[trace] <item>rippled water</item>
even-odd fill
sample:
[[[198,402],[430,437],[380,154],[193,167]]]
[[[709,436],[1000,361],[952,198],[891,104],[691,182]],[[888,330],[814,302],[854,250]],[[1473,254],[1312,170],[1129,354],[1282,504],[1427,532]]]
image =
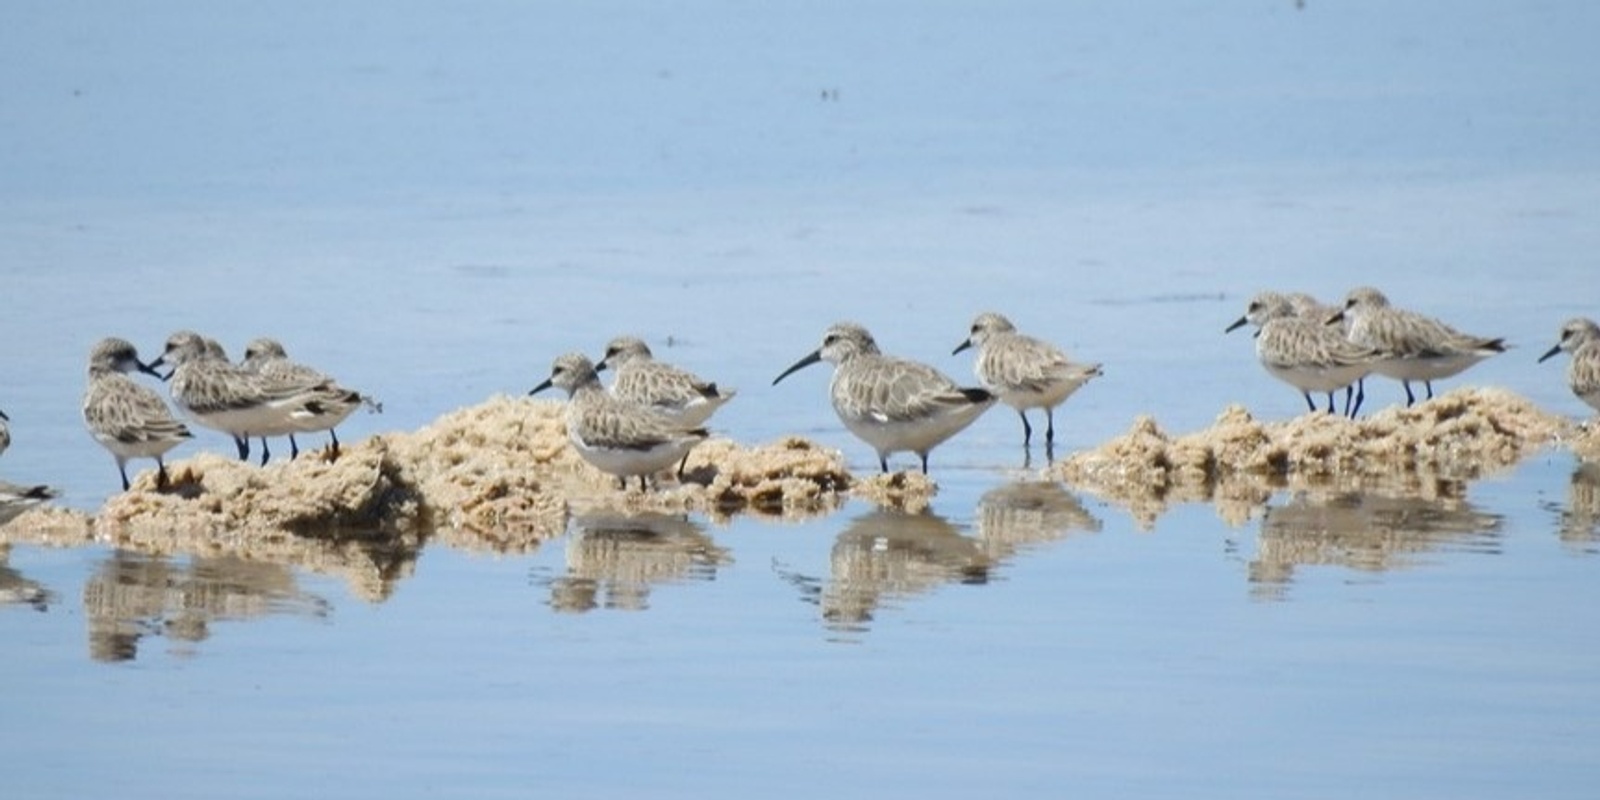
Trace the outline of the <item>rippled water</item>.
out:
[[[799,432],[842,450],[857,471],[874,464],[826,408],[824,368],[768,385],[837,318],[865,322],[886,348],[967,377],[971,358],[949,355],[977,311],[993,308],[1107,370],[1057,415],[1059,450],[1094,446],[1149,412],[1174,432],[1203,426],[1232,401],[1267,419],[1300,414],[1302,400],[1258,368],[1247,336],[1221,334],[1257,288],[1305,289],[1332,301],[1357,282],[1517,347],[1449,383],[1504,385],[1561,414],[1586,415],[1554,364],[1534,365],[1567,315],[1600,313],[1589,293],[1600,236],[1593,8],[1585,4],[1323,3],[1222,6],[827,4],[752,11],[724,2],[563,7],[507,3],[387,7],[16,4],[0,32],[0,266],[10,303],[1,328],[13,438],[0,477],[61,488],[66,506],[94,510],[117,486],[114,464],[84,433],[77,409],[88,345],[114,333],[152,352],[172,329],[200,328],[236,349],[260,334],[385,401],[384,415],[353,417],[343,438],[421,426],[445,411],[532,387],[555,355],[633,331],[670,359],[741,390],[714,425],[746,443]],[[0,681],[11,689],[0,727],[8,796],[271,796],[960,795],[1588,797],[1599,775],[1590,746],[1599,733],[1600,474],[1553,449],[1506,473],[1418,497],[1274,495],[1266,507],[1181,504],[1146,515],[1034,477],[1014,414],[1001,408],[932,455],[940,491],[928,514],[904,515],[856,503],[808,520],[575,517],[565,536],[540,544],[438,535],[418,549],[316,539],[256,543],[249,553],[0,545]],[[1369,404],[1395,403],[1399,387],[1369,386]],[[206,433],[174,455],[230,446]]]

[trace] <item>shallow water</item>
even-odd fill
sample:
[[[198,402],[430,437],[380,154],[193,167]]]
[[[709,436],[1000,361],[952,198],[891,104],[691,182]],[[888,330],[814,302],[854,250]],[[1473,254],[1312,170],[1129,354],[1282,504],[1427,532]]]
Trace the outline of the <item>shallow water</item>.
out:
[[[61,488],[65,505],[94,510],[117,486],[113,462],[83,431],[77,408],[87,347],[104,334],[128,337],[152,355],[172,329],[199,328],[234,348],[264,333],[386,405],[345,425],[343,439],[420,426],[446,411],[537,384],[555,355],[633,331],[672,360],[741,390],[713,425],[745,443],[799,432],[842,450],[857,471],[874,463],[826,408],[824,366],[769,384],[837,318],[867,323],[885,348],[969,377],[971,357],[949,355],[977,311],[993,308],[1107,370],[1057,414],[1059,451],[1097,445],[1148,412],[1173,432],[1205,426],[1229,402],[1274,420],[1300,413],[1303,401],[1259,369],[1247,336],[1221,334],[1257,288],[1305,289],[1331,301],[1359,282],[1516,348],[1447,383],[1504,385],[1561,414],[1586,415],[1555,364],[1534,365],[1566,316],[1588,313],[1598,244],[1594,11],[1588,5],[1164,4],[1152,7],[835,5],[763,11],[710,1],[668,11],[650,4],[394,6],[384,15],[296,3],[259,10],[20,3],[0,31],[0,266],[12,304],[1,322],[13,438],[0,477]],[[577,519],[567,535],[527,551],[498,552],[440,537],[413,553],[340,545],[284,561],[17,543],[0,552],[0,681],[13,689],[0,728],[9,791],[19,797],[144,796],[607,796],[644,786],[651,795],[1061,793],[1210,796],[1587,797],[1600,774],[1588,747],[1600,732],[1600,646],[1586,612],[1600,599],[1600,478],[1556,449],[1434,501],[1277,496],[1243,516],[1181,504],[1150,521],[1070,487],[1029,483],[1015,414],[1000,409],[932,455],[940,491],[928,514],[906,517],[858,503],[805,522]],[[206,432],[175,456],[229,444]],[[1380,382],[1367,402],[1395,403],[1400,388]]]

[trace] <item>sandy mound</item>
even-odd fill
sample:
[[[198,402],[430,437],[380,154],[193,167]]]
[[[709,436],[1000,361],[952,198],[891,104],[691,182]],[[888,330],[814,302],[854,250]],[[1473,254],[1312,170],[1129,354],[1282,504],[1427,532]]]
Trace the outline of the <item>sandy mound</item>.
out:
[[[1216,501],[1220,514],[1231,523],[1240,524],[1277,489],[1376,490],[1398,495],[1426,497],[1452,493],[1454,485],[1510,466],[1529,453],[1562,439],[1574,428],[1568,420],[1541,410],[1524,398],[1500,389],[1461,389],[1409,408],[1388,408],[1368,418],[1351,421],[1335,415],[1307,414],[1282,422],[1260,422],[1239,406],[1229,406],[1208,429],[1181,436],[1168,435],[1148,415],[1137,418],[1129,432],[1091,450],[1080,452],[1050,468],[1049,475],[1128,506],[1140,522],[1147,525],[1172,502]]]
[[[930,505],[932,497],[937,491],[937,485],[927,476],[919,472],[904,471],[889,473],[880,473],[858,480],[851,490],[854,495],[882,507],[915,513],[923,511]]]
[[[566,440],[561,403],[496,397],[482,404],[454,411],[416,432],[383,434],[345,447],[336,461],[324,449],[262,467],[209,452],[169,464],[170,486],[158,492],[153,469],[138,475],[131,491],[111,497],[95,517],[59,510],[27,512],[6,528],[9,539],[87,541],[204,553],[225,549],[243,554],[297,537],[336,543],[362,542],[414,549],[435,532],[452,545],[498,551],[525,551],[566,530],[568,512],[608,509],[636,513],[702,513],[715,517],[741,512],[793,518],[835,509],[852,482],[839,454],[795,437],[749,448],[724,440],[711,440],[692,452],[682,484],[666,474],[651,492],[618,488],[614,479],[583,463]]]

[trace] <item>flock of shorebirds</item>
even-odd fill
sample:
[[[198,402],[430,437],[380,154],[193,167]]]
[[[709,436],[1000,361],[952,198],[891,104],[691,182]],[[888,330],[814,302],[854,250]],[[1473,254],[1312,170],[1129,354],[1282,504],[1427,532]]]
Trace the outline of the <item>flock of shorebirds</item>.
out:
[[[193,435],[156,390],[133,379],[132,372],[148,373],[167,383],[173,403],[194,423],[231,435],[242,460],[250,459],[250,439],[260,439],[261,464],[269,460],[268,437],[289,437],[292,458],[299,454],[294,435],[328,431],[334,458],[340,445],[333,429],[359,407],[381,410],[381,404],[316,370],[290,361],[279,342],[262,338],[249,343],[241,363],[233,364],[217,341],[182,330],[168,338],[162,355],[150,364],[141,361],[133,344],[120,338],[104,338],[90,352],[83,416],[91,435],[113,455],[126,491],[128,459],[149,457],[157,462],[157,487],[168,484],[164,454]],[[964,387],[930,365],[882,354],[868,330],[852,322],[829,326],[819,346],[776,377],[774,385],[800,369],[825,360],[834,366],[829,398],[844,427],[873,448],[885,473],[892,453],[914,452],[925,474],[931,450],[968,426],[997,401],[1013,407],[1021,418],[1026,448],[1034,431],[1026,412],[1042,408],[1046,417],[1045,447],[1054,447],[1054,409],[1102,371],[1099,364],[1073,362],[1059,347],[1023,334],[1002,314],[982,313],[953,354],[975,347],[978,387]],[[1431,399],[1433,381],[1450,377],[1507,348],[1503,339],[1467,335],[1431,317],[1395,307],[1375,288],[1351,290],[1342,306],[1322,306],[1307,295],[1262,292],[1251,299],[1244,315],[1225,330],[1256,325],[1256,354],[1268,372],[1299,390],[1313,412],[1318,410],[1312,394],[1327,394],[1327,412],[1335,412],[1335,392],[1346,391],[1344,414],[1354,417],[1362,405],[1365,378],[1376,374],[1401,381],[1409,405],[1417,400],[1411,384],[1421,381]],[[690,450],[710,435],[703,425],[736,392],[654,359],[648,346],[638,338],[622,337],[610,342],[600,362],[574,352],[555,358],[550,376],[529,394],[557,386],[569,394],[564,417],[569,439],[582,459],[625,484],[636,476],[643,491],[649,478],[676,465],[679,479]],[[1559,342],[1539,359],[1540,363],[1565,350],[1572,356],[1566,375],[1571,390],[1586,403],[1600,411],[1600,326],[1578,317],[1562,325]],[[10,444],[7,417],[0,411],[0,453]],[[609,369],[615,376],[609,388],[601,384],[599,373]]]
[[[1359,287],[1349,292],[1342,306],[1325,306],[1304,293],[1261,292],[1251,299],[1244,315],[1225,329],[1227,333],[1251,323],[1256,326],[1256,353],[1267,372],[1301,391],[1311,412],[1318,410],[1312,394],[1327,393],[1329,414],[1335,411],[1334,392],[1345,390],[1345,415],[1354,418],[1363,403],[1365,377],[1375,374],[1402,382],[1408,407],[1417,401],[1411,383],[1423,382],[1429,400],[1433,397],[1432,381],[1453,377],[1489,357],[1506,351],[1504,338],[1467,335],[1430,316],[1391,305],[1386,296],[1373,287]],[[1540,363],[1565,350],[1573,355],[1567,374],[1569,387],[1583,402],[1600,411],[1600,329],[1588,318],[1574,318],[1563,324],[1557,344],[1537,359]]]
[[[132,379],[131,372],[143,372],[168,383],[173,401],[193,422],[231,435],[242,460],[250,457],[250,438],[260,438],[262,465],[270,458],[267,437],[289,437],[292,457],[299,455],[295,434],[328,431],[334,456],[340,444],[332,429],[363,405],[382,410],[377,401],[343,387],[324,374],[289,360],[281,344],[267,337],[250,342],[241,363],[231,363],[220,343],[190,331],[179,331],[168,338],[162,355],[150,363],[141,362],[134,344],[119,338],[104,338],[90,351],[83,417],[92,436],[114,456],[125,492],[130,486],[125,463],[131,458],[154,458],[158,463],[157,487],[164,487],[168,480],[163,458],[169,450],[193,436],[156,391]],[[165,375],[159,371],[164,365],[171,368]]]
[[[1044,409],[1046,420],[1045,446],[1048,454],[1054,442],[1053,410],[1103,370],[1099,364],[1074,362],[1058,347],[1018,332],[1008,318],[993,312],[980,314],[954,353],[976,347],[978,387],[963,387],[930,365],[883,354],[865,327],[841,322],[828,328],[819,347],[779,374],[774,385],[798,370],[825,360],[835,367],[829,394],[836,414],[850,432],[873,448],[885,473],[892,453],[914,452],[926,474],[930,450],[965,428],[997,401],[1015,408],[1022,422],[1025,448],[1032,438],[1029,409]],[[1417,401],[1411,383],[1421,382],[1431,400],[1433,381],[1451,377],[1506,348],[1503,339],[1470,336],[1424,314],[1393,307],[1379,290],[1363,286],[1350,292],[1342,306],[1323,306],[1307,295],[1264,292],[1252,298],[1245,314],[1225,331],[1255,323],[1257,355],[1268,372],[1299,390],[1312,411],[1318,410],[1312,394],[1327,393],[1329,413],[1335,412],[1334,392],[1346,390],[1345,414],[1354,418],[1364,401],[1364,379],[1373,373],[1401,381],[1409,406]],[[646,478],[678,463],[680,475],[689,451],[710,434],[701,426],[734,392],[652,359],[645,343],[629,338],[613,341],[597,365],[579,352],[556,358],[550,377],[531,393],[555,386],[568,391],[567,426],[571,441],[585,460],[622,481],[636,475],[644,489]],[[1591,320],[1575,319],[1563,325],[1560,340],[1540,361],[1564,350],[1574,355],[1568,371],[1569,384],[1579,397],[1600,411],[1600,330]],[[609,391],[601,383],[598,372],[614,366],[617,376]]]

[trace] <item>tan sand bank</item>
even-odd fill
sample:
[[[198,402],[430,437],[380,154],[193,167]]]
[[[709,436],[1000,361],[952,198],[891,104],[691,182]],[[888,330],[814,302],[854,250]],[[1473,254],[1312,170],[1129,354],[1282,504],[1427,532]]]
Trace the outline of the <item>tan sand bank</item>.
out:
[[[916,513],[926,509],[937,491],[937,484],[925,474],[908,470],[889,473],[875,473],[867,477],[857,479],[851,487],[851,494],[881,507]]]
[[[1539,409],[1526,399],[1502,389],[1461,389],[1409,408],[1393,407],[1354,421],[1327,414],[1306,414],[1281,422],[1259,422],[1240,406],[1229,406],[1209,428],[1181,436],[1168,435],[1149,416],[1138,416],[1129,432],[1091,450],[1080,452],[1048,469],[1048,475],[1125,505],[1142,524],[1148,524],[1172,502],[1217,502],[1219,513],[1231,523],[1240,524],[1277,489],[1382,490],[1396,495],[1428,497],[1456,492],[1453,485],[1509,467],[1528,454],[1572,434],[1572,421]]]

